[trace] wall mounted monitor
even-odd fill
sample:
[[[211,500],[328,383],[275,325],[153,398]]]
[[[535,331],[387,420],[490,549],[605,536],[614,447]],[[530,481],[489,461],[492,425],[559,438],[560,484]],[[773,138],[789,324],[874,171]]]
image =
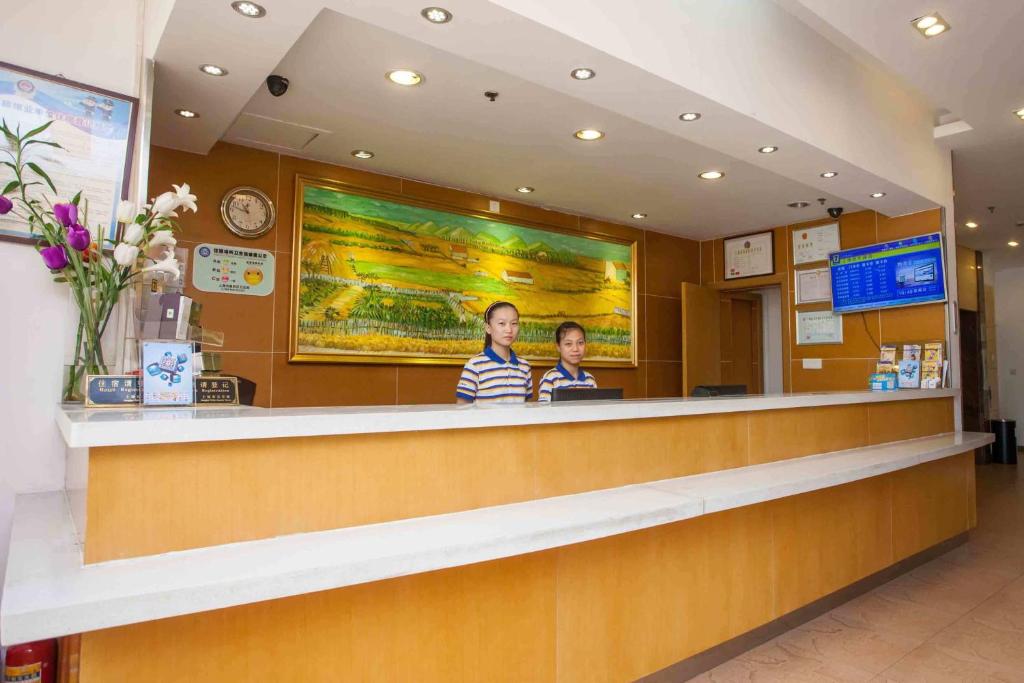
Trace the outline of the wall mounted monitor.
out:
[[[829,255],[833,311],[839,314],[946,301],[946,289],[942,237],[939,232],[899,240],[837,251]]]

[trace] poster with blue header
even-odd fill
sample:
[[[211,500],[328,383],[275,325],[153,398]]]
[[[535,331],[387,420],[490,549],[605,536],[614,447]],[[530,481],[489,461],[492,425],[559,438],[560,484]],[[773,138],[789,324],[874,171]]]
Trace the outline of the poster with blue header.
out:
[[[69,201],[80,189],[84,200],[88,200],[88,227],[98,238],[113,239],[116,229],[116,211],[119,201],[127,196],[137,110],[137,99],[0,62],[0,116],[12,130],[19,127],[22,134],[49,121],[54,123],[38,138],[59,144],[61,148],[38,144],[31,147],[32,160],[45,169],[57,188],[57,201]],[[0,239],[34,242],[37,237],[30,234],[26,221],[12,213],[0,216]],[[27,192],[32,199],[51,195],[49,188],[35,185]],[[13,179],[13,171],[6,166],[0,166],[0,187]],[[0,160],[6,160],[7,141],[0,139]]]

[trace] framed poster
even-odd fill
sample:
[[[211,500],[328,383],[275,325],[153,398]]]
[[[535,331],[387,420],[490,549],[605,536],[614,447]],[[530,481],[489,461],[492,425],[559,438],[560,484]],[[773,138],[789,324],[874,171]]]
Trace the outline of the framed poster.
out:
[[[80,190],[88,201],[90,230],[102,224],[107,238],[113,238],[117,227],[116,211],[119,201],[127,197],[138,108],[138,99],[0,62],[0,116],[12,130],[19,127],[22,134],[50,121],[54,122],[38,139],[60,144],[62,149],[40,144],[30,147],[32,160],[47,171],[57,190],[56,200],[68,201]],[[0,239],[32,243],[36,241],[23,220],[12,212],[0,217]],[[33,186],[28,193],[30,198],[51,194],[47,186]],[[0,166],[0,186],[13,178],[13,170]],[[0,158],[8,148],[6,140],[0,140]]]
[[[831,310],[823,311],[798,311],[796,317],[797,345],[832,344],[843,344],[843,337],[842,316],[834,314]]]
[[[725,239],[723,243],[724,253],[724,278],[728,280],[774,274],[773,232],[769,231],[762,233]]]
[[[796,305],[811,303],[831,301],[831,290],[830,271],[828,267],[794,271],[794,292]]]
[[[841,250],[839,223],[833,223],[814,227],[794,230],[791,233],[794,265],[823,261],[827,260],[830,253]]]
[[[589,366],[632,367],[636,365],[636,242],[609,237],[590,236],[533,223],[478,214],[450,206],[408,198],[300,175],[296,177],[289,360],[293,362],[406,363],[459,365],[481,350],[484,334],[483,311],[495,300],[511,301],[520,311],[520,334],[514,348],[519,355],[542,364],[557,362],[553,331],[562,321],[575,320],[586,328]]]

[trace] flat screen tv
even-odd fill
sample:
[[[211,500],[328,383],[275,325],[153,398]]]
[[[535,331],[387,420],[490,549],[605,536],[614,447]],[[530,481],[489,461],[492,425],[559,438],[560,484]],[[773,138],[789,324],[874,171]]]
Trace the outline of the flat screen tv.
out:
[[[838,314],[946,301],[942,238],[939,232],[894,241],[842,250],[829,254],[833,311]]]

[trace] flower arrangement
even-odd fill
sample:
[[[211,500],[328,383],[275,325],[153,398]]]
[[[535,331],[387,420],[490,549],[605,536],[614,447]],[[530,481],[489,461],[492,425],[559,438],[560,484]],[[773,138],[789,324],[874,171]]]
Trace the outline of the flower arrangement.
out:
[[[79,314],[74,359],[64,378],[62,400],[78,400],[82,378],[89,374],[109,374],[100,342],[122,291],[131,286],[141,274],[151,272],[168,279],[177,279],[181,270],[174,253],[177,209],[196,211],[196,199],[187,184],[177,185],[137,210],[133,203],[122,200],[117,209],[118,228],[115,240],[105,239],[106,227],[99,225],[91,231],[88,227],[88,202],[80,192],[68,201],[56,203],[30,189],[36,186],[47,188],[56,196],[57,190],[49,176],[39,165],[28,158],[34,144],[60,148],[60,144],[40,138],[52,121],[21,135],[19,127],[12,131],[5,120],[0,122],[0,131],[6,141],[8,160],[0,163],[12,171],[14,177],[0,190],[0,214],[12,213],[27,223],[32,234],[41,237],[36,249],[55,281],[68,284]]]

